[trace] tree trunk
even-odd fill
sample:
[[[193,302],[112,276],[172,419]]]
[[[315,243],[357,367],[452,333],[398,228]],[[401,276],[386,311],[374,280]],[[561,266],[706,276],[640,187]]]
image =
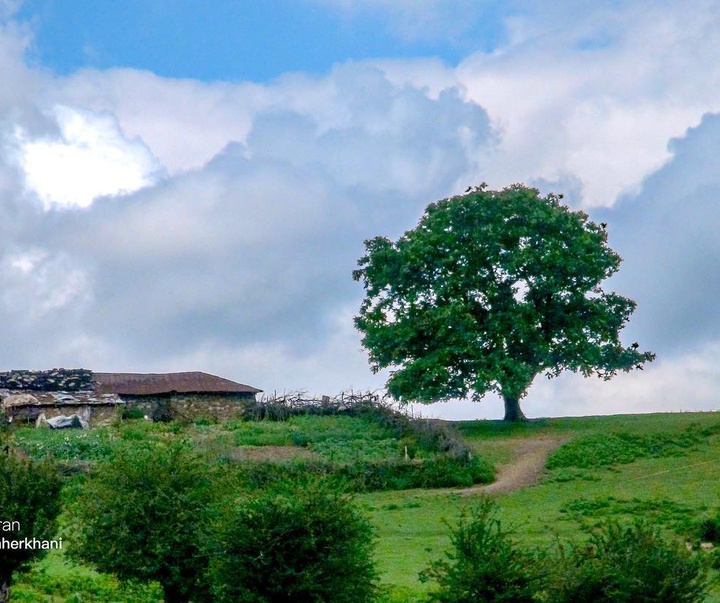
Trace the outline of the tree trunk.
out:
[[[527,420],[520,407],[519,401],[519,397],[503,396],[505,411],[504,421],[515,422],[523,421]]]
[[[9,587],[7,583],[3,582],[1,583],[0,584],[0,603],[5,603],[9,601],[10,592],[9,591]]]

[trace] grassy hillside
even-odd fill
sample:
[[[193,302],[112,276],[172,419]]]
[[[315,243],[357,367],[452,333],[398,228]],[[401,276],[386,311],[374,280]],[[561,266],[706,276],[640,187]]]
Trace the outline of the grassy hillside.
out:
[[[515,453],[528,439],[553,438],[559,445],[547,460],[554,468],[544,470],[537,484],[496,496],[503,524],[514,527],[516,540],[527,546],[550,545],[556,537],[576,539],[602,519],[642,517],[661,524],[673,537],[689,539],[701,518],[713,515],[720,507],[720,413],[684,413],[576,418],[546,419],[515,425],[492,421],[464,422],[455,425],[475,451],[502,467],[516,461]],[[454,522],[463,506],[472,504],[482,493],[456,494],[451,491],[389,492],[360,496],[377,524],[380,538],[379,556],[386,580],[400,601],[420,600],[424,588],[417,580],[417,573],[448,546],[447,522]],[[720,589],[707,600],[720,601]]]
[[[493,421],[463,422],[452,424],[475,456],[494,463],[502,480],[508,478],[531,445],[541,440],[550,453],[534,484],[529,485],[518,479],[517,487],[495,495],[503,523],[514,528],[516,539],[525,546],[545,546],[557,538],[579,538],[602,519],[644,517],[662,526],[669,535],[688,541],[695,539],[697,524],[720,510],[720,413],[684,413],[537,420],[515,426]],[[52,451],[69,461],[102,459],[112,454],[113,447],[152,437],[190,437],[209,457],[234,462],[251,459],[285,463],[320,459],[347,466],[391,457],[404,463],[405,446],[415,444],[387,427],[362,418],[297,417],[281,424],[267,421],[224,425],[151,425],[140,422],[125,425],[115,431],[59,432],[16,431],[15,436],[32,455]],[[443,554],[449,543],[447,523],[453,523],[464,506],[473,505],[483,494],[481,485],[469,490],[465,488],[392,490],[359,493],[355,499],[370,516],[377,529],[377,556],[389,602],[420,602],[427,587],[418,581],[418,572]],[[157,591],[137,591],[120,598],[115,581],[66,565],[58,554],[37,565],[16,591],[18,601],[157,601]],[[720,588],[707,601],[720,601]],[[424,453],[418,449],[412,453],[421,458]]]

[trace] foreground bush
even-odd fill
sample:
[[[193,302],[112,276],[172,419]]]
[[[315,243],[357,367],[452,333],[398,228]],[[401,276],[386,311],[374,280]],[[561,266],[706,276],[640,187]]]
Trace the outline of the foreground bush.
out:
[[[61,482],[55,467],[48,463],[39,463],[17,457],[9,447],[4,446],[0,453],[0,521],[5,522],[0,537],[6,541],[23,541],[27,538],[33,546],[14,549],[4,546],[0,548],[0,601],[5,601],[13,572],[26,567],[32,561],[45,553],[44,549],[35,547],[34,542],[50,541],[55,538],[56,522],[61,506],[59,498]]]
[[[544,600],[555,603],[698,603],[704,600],[708,584],[706,567],[701,558],[688,551],[683,544],[664,539],[657,529],[639,521],[627,526],[609,523],[593,533],[585,545],[570,548],[569,552],[561,550],[558,556],[551,558],[552,569],[551,578]]]
[[[614,523],[607,523],[593,532],[587,541],[576,545],[559,544],[557,549],[531,552],[519,550],[496,518],[496,504],[486,498],[477,509],[464,513],[451,534],[452,548],[446,559],[437,561],[421,574],[421,581],[435,580],[439,588],[430,594],[429,601],[433,603],[671,603],[699,603],[704,600],[708,586],[707,560],[687,550],[683,543],[665,539],[657,529],[641,521],[625,526]]]
[[[322,481],[277,484],[269,491],[247,496],[240,500],[226,521],[219,529],[210,567],[212,589],[218,602],[249,603],[365,603],[375,599],[377,574],[372,555],[372,529],[368,521],[356,510],[347,496],[339,493],[332,486]]]
[[[114,575],[123,580],[146,582],[155,581],[162,585],[166,602],[179,603],[207,600],[209,595],[205,578],[208,562],[205,552],[205,535],[212,520],[212,479],[208,467],[185,445],[178,443],[167,445],[157,443],[151,446],[120,451],[115,459],[98,467],[83,487],[72,510],[71,529],[75,540],[67,551],[72,557],[87,562],[100,571]]]
[[[447,560],[438,560],[420,575],[422,581],[435,581],[440,588],[430,594],[429,601],[436,603],[533,603],[537,583],[534,558],[518,549],[508,533],[503,530],[497,517],[495,503],[486,499],[474,510],[463,514],[458,524],[451,532],[452,551],[446,554]]]

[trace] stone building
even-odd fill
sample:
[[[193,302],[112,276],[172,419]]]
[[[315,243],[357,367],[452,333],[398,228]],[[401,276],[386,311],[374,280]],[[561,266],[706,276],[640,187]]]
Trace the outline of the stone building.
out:
[[[7,420],[14,421],[35,422],[42,416],[47,419],[63,416],[77,416],[80,422],[86,425],[100,425],[108,422],[123,412],[135,409],[141,414],[156,420],[205,418],[219,420],[241,417],[248,406],[253,404],[259,389],[202,372],[187,372],[160,374],[126,373],[95,373],[82,369],[55,369],[51,371],[11,371],[0,374],[0,407]]]
[[[186,419],[207,418],[215,420],[225,420],[242,416],[249,403],[254,403],[256,394],[263,390],[202,372],[183,372],[163,374],[116,373],[94,373],[95,391],[101,395],[117,395],[128,409],[138,409],[149,417],[160,418]]]

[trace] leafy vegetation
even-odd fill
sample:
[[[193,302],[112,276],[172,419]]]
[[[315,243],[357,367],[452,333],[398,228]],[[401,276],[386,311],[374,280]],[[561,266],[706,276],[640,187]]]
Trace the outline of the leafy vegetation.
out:
[[[535,486],[497,496],[496,518],[505,526],[513,526],[512,540],[520,551],[548,550],[557,540],[564,543],[566,555],[584,546],[591,531],[615,521],[626,528],[642,517],[658,528],[663,541],[689,543],[696,557],[720,567],[717,553],[700,549],[700,543],[712,541],[702,526],[720,525],[716,518],[720,504],[716,483],[720,475],[720,419],[717,413],[679,413],[533,420],[528,422],[474,421],[455,423],[447,433],[473,458],[485,458],[501,466],[512,462],[527,440],[543,439],[567,444],[596,435],[625,433],[665,442],[671,454],[641,455],[631,462],[595,467],[557,467],[546,471]],[[165,423],[128,420],[104,430],[115,453],[127,448],[164,446],[182,440],[198,454],[205,469],[217,468],[224,478],[219,485],[223,498],[233,491],[239,500],[262,496],[281,482],[287,470],[291,479],[303,480],[303,463],[314,463],[316,473],[337,472],[342,467],[354,468],[357,463],[335,464],[310,447],[347,438],[348,446],[359,446],[364,428],[352,426],[362,416],[323,411],[309,417],[290,412],[283,421]],[[359,492],[354,503],[370,519],[377,535],[374,546],[382,603],[423,603],[436,588],[437,581],[420,582],[417,576],[446,550],[452,550],[450,525],[454,524],[476,504],[476,496],[439,490],[409,489]],[[13,600],[52,603],[90,601],[94,603],[162,602],[162,589],[157,583],[125,584],[105,574],[97,574],[84,565],[69,565],[65,559],[74,547],[71,536],[74,511],[68,505],[60,523],[65,546],[62,551],[53,551],[26,574],[16,573],[13,579]],[[378,425],[388,425],[398,444],[397,455],[402,466],[432,459],[433,453],[415,444],[421,437],[395,428],[395,419],[378,417]],[[10,439],[24,437],[54,440],[60,435],[72,437],[91,432],[58,432],[12,427]],[[237,446],[234,433],[246,427],[258,437],[279,437],[270,446]],[[424,420],[417,423],[414,434],[430,430],[430,441],[447,443],[443,424]],[[76,500],[88,477],[81,473],[68,476],[65,500]],[[714,582],[705,600],[709,603],[720,603],[720,588]],[[388,432],[375,430],[372,436],[384,440]],[[293,445],[301,426],[302,446]],[[404,445],[409,450],[409,463],[404,459]],[[89,461],[90,468],[105,461]],[[686,449],[676,443],[688,441]]]
[[[205,600],[208,592],[205,576],[208,560],[204,547],[205,533],[211,521],[212,481],[208,468],[183,442],[165,445],[139,446],[135,449],[123,450],[111,461],[103,465],[88,478],[72,508],[70,531],[73,539],[69,550],[71,557],[89,563],[101,571],[112,574],[123,580],[146,582],[155,581],[161,585],[167,603]]]
[[[595,468],[630,463],[641,458],[659,458],[685,455],[692,447],[705,439],[704,434],[693,425],[681,432],[673,434],[661,433],[642,434],[626,432],[587,435],[573,440],[552,453],[548,458],[547,465],[548,469],[565,468]]]
[[[366,251],[352,277],[362,283],[367,293],[355,322],[370,356],[372,370],[392,369],[386,388],[398,400],[426,402],[471,397],[477,401],[489,392],[496,392],[504,398],[506,421],[525,419],[519,404],[538,374],[554,377],[567,370],[609,379],[619,370],[629,371],[654,358],[654,353],[639,351],[637,342],[624,348],[618,335],[636,307],[633,301],[614,293],[602,292],[601,283],[619,269],[621,258],[608,247],[605,228],[588,220],[588,215],[560,204],[561,195],[540,196],[539,190],[516,184],[499,191],[489,190],[485,184],[470,188],[465,194],[429,204],[418,225],[394,242],[382,236],[365,241]]]
[[[431,592],[427,600],[433,603],[471,603],[478,602],[507,603],[533,603],[538,585],[538,575],[536,569],[536,560],[530,555],[519,549],[509,533],[505,532],[497,518],[495,504],[487,498],[475,508],[462,514],[457,525],[451,529],[452,550],[446,554],[446,559],[434,561],[420,576],[423,581],[435,580],[439,588]]]
[[[211,556],[210,575],[214,600],[221,602],[244,603],[270,603],[275,601],[353,603],[367,603],[377,599],[377,573],[373,557],[373,530],[367,519],[356,510],[347,495],[340,494],[331,482],[306,480],[278,483],[272,489],[242,497],[225,520],[220,525],[215,546],[220,553]]]
[[[3,596],[7,591],[12,579],[13,572],[26,567],[30,562],[46,553],[48,549],[33,545],[35,540],[47,543],[55,538],[56,519],[61,509],[60,499],[61,481],[56,470],[50,463],[27,460],[20,457],[8,446],[5,451],[0,451],[0,521],[2,525],[0,539],[17,542],[29,539],[32,545],[19,548],[0,547],[0,600],[4,600]]]
[[[552,568],[547,600],[557,603],[635,603],[640,601],[650,603],[697,603],[704,601],[708,586],[707,564],[701,557],[692,553],[680,542],[663,537],[657,529],[640,519],[626,526],[611,522],[594,531],[585,542],[560,550],[560,554],[551,559]]]

